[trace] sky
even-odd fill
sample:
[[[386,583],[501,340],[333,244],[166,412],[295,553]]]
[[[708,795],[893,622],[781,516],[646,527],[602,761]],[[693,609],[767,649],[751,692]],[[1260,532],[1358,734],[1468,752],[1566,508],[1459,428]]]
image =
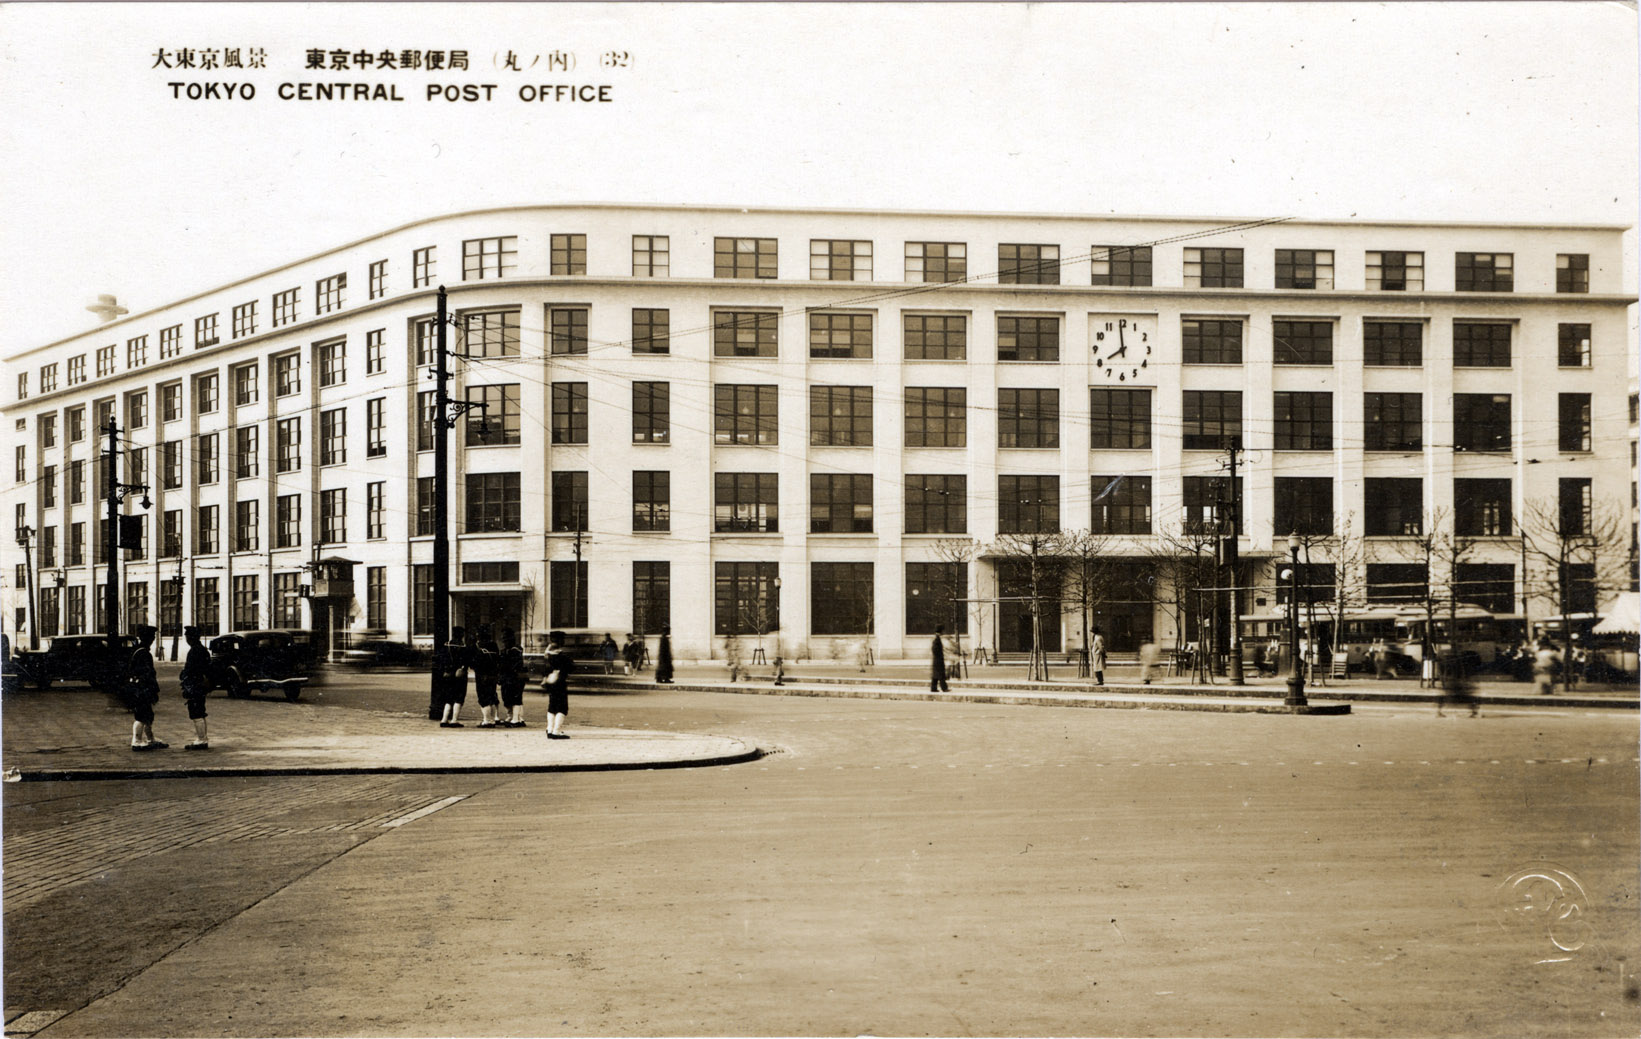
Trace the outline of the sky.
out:
[[[85,306],[109,292],[136,313],[417,219],[488,206],[591,201],[1234,217],[1637,224],[1637,11],[1630,3],[1212,4],[0,4],[0,257],[0,357],[96,326]],[[468,51],[469,69],[306,69],[309,50]],[[279,84],[341,81],[394,85],[405,101],[280,101]],[[181,50],[263,52],[263,68],[167,68]],[[610,102],[523,101],[521,87],[607,84]],[[427,100],[427,85],[489,85],[490,101]],[[255,97],[188,100],[187,84],[251,84]],[[573,56],[574,70],[549,68],[554,53]],[[1627,284],[1637,283],[1632,230]]]

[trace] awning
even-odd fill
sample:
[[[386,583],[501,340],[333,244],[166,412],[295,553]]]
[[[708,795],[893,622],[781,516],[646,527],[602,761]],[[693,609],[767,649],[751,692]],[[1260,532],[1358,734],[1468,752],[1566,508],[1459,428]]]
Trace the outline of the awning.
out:
[[[1592,630],[1592,634],[1628,634],[1633,635],[1641,633],[1641,593],[1628,592],[1618,595],[1603,611],[1603,618]]]

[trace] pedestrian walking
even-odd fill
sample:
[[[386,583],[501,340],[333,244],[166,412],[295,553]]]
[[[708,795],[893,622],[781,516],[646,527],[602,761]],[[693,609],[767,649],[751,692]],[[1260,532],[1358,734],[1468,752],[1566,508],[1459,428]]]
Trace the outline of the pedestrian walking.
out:
[[[139,643],[125,663],[120,676],[123,680],[120,688],[127,707],[133,715],[132,751],[146,751],[164,749],[170,746],[153,736],[154,707],[159,697],[159,687],[151,648],[157,633],[153,626],[141,625],[134,629]]]
[[[636,636],[632,633],[628,633],[622,647],[622,655],[625,667],[625,674],[630,675],[636,674],[640,670],[642,658],[642,647]]]
[[[726,662],[729,672],[729,681],[734,684],[742,672],[742,651],[738,636],[733,634],[726,637],[724,641],[724,650]]]
[[[1090,665],[1095,677],[1096,685],[1104,686],[1104,672],[1106,665],[1106,645],[1102,630],[1099,626],[1094,626],[1090,651]]]
[[[614,663],[619,651],[618,647],[611,634],[606,633],[604,640],[600,643],[599,654],[603,664],[603,674],[610,675],[614,673]]]
[[[198,626],[185,626],[183,634],[187,645],[185,661],[179,680],[188,715],[195,731],[195,738],[185,745],[186,750],[208,750],[206,698],[211,686],[210,675],[210,652],[201,640]]]
[[[481,710],[480,728],[496,728],[498,706],[497,685],[500,662],[500,649],[492,637],[490,625],[480,626],[477,642],[473,648],[472,658],[476,698]]]
[[[1476,717],[1480,711],[1474,688],[1461,654],[1450,649],[1440,660],[1439,672],[1442,690],[1437,702],[1437,716],[1443,716],[1445,706],[1468,707],[1471,716]]]
[[[673,680],[673,658],[670,637],[670,627],[663,627],[659,639],[655,676],[655,683],[660,684],[671,684]]]
[[[945,659],[944,640],[944,626],[937,625],[936,631],[931,646],[931,682],[930,691],[949,692]]]
[[[1139,652],[1141,682],[1145,685],[1151,684],[1153,673],[1158,661],[1159,653],[1157,645],[1153,642],[1142,643]]]
[[[1541,695],[1553,695],[1556,673],[1559,669],[1561,662],[1553,642],[1547,639],[1540,639],[1533,664],[1533,679],[1536,691]]]
[[[471,666],[471,652],[465,629],[458,626],[452,630],[451,638],[446,647],[443,673],[443,696],[440,726],[448,728],[465,727],[459,719],[461,709],[465,701],[468,672]]]
[[[556,640],[550,640],[547,649],[547,673],[542,686],[548,698],[549,721],[546,735],[548,739],[561,739],[570,738],[560,730],[568,712],[569,677],[573,673],[574,665],[569,655],[563,652]]]
[[[508,716],[499,722],[500,726],[510,728],[525,727],[522,709],[523,693],[526,682],[526,672],[524,655],[512,628],[504,628],[501,635],[502,645],[498,674],[502,707]]]

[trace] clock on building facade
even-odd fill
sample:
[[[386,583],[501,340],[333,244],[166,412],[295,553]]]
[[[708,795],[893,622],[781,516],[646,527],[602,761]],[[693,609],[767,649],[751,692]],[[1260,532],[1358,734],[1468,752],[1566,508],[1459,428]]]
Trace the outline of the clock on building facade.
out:
[[[1097,370],[1104,371],[1104,377],[1114,382],[1137,381],[1147,370],[1157,338],[1157,320],[1155,315],[1139,314],[1090,314],[1092,352]]]

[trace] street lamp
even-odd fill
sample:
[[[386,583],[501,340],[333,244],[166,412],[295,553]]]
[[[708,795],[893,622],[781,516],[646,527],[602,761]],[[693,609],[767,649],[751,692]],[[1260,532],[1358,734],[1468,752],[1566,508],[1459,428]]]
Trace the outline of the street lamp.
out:
[[[1291,533],[1288,539],[1291,561],[1289,575],[1291,579],[1289,638],[1290,661],[1292,670],[1287,682],[1289,692],[1284,702],[1289,707],[1305,706],[1307,702],[1304,690],[1304,680],[1298,642],[1299,604],[1299,588],[1298,555],[1300,544],[1298,537]]]

